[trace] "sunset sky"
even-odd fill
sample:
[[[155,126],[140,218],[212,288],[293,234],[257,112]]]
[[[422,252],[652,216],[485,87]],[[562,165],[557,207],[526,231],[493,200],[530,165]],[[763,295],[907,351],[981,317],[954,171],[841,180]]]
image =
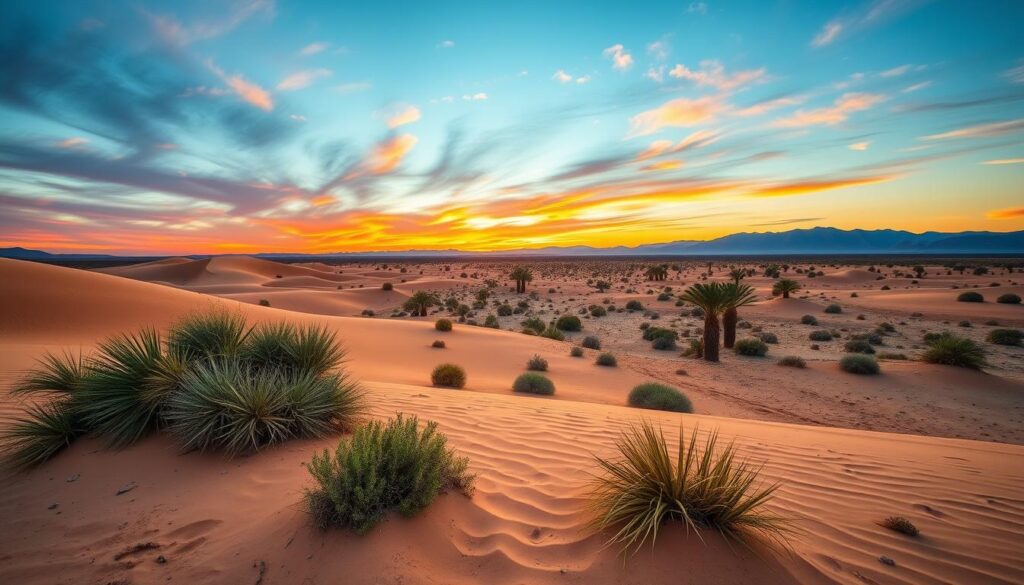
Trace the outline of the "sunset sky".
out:
[[[491,250],[554,245],[632,245],[815,226],[951,231],[1024,230],[1024,2],[885,0],[838,2],[759,1],[653,2],[328,2],[256,0],[150,2],[112,0],[47,2],[5,1],[0,39],[0,244],[64,252],[152,254],[351,251],[425,249]]]

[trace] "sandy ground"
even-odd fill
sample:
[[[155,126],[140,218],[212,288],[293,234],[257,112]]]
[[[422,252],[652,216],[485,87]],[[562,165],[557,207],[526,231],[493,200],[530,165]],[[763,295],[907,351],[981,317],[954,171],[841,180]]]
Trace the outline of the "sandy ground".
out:
[[[898,306],[883,303],[877,282],[840,267],[806,298],[763,302],[741,316],[781,338],[771,354],[801,354],[813,359],[808,370],[798,371],[726,353],[718,365],[653,351],[638,339],[642,312],[585,320],[585,332],[596,332],[621,361],[618,369],[596,367],[592,356],[569,358],[569,344],[498,330],[459,325],[450,333],[435,332],[429,319],[329,316],[283,310],[271,295],[312,296],[317,290],[263,285],[288,278],[338,282],[317,301],[352,294],[334,307],[343,315],[361,312],[385,280],[395,283],[394,295],[410,295],[418,281],[468,295],[493,275],[451,279],[441,266],[423,267],[424,275],[364,267],[288,267],[256,260],[216,259],[201,267],[188,260],[167,261],[147,278],[173,287],[97,273],[5,260],[0,263],[0,382],[4,389],[47,348],[91,351],[98,338],[145,325],[164,327],[181,315],[213,306],[240,310],[251,320],[318,321],[337,331],[349,349],[349,368],[367,386],[374,416],[402,411],[437,421],[480,478],[473,498],[448,493],[415,519],[390,518],[367,536],[313,531],[297,505],[309,478],[300,463],[337,440],[295,442],[233,461],[210,455],[179,455],[169,441],[157,436],[117,453],[86,439],[32,473],[1,475],[0,583],[638,583],[1024,583],[1024,449],[1020,435],[1020,347],[995,350],[987,374],[909,362],[885,362],[879,378],[846,376],[834,366],[840,350],[810,350],[799,316],[824,293],[845,305],[842,315],[817,315],[826,327],[857,327],[856,313],[867,314],[865,330],[883,319],[906,322],[886,344],[913,354],[919,329],[940,330],[946,321],[973,320],[968,334],[982,336],[989,318],[1020,326],[1019,307],[946,305],[956,283],[925,289],[914,321]],[[703,542],[674,528],[626,563],[585,528],[585,486],[594,453],[607,454],[620,427],[642,416],[660,423],[672,440],[680,423],[736,440],[742,455],[764,465],[763,480],[782,484],[772,509],[791,518],[798,531],[787,550],[755,554],[731,548],[711,534]],[[659,307],[659,324],[682,318],[673,302],[655,302],[643,283],[587,295],[585,283],[595,268],[583,265],[576,276],[541,274],[531,290],[557,289],[543,318],[608,297],[617,304],[634,297]],[[652,378],[671,379],[694,399],[698,415],[675,415],[625,408],[625,395],[636,382]],[[534,352],[548,357],[557,392],[551,399],[512,395],[510,384]],[[466,390],[429,388],[429,370],[440,361],[460,362],[470,374]],[[911,540],[874,524],[888,515],[906,515],[923,531]],[[1003,281],[999,292],[1012,291],[1014,274],[983,279]],[[11,415],[19,406],[5,394],[0,414]],[[202,287],[224,287],[216,296],[195,293]],[[519,315],[502,319],[502,327],[517,327]],[[437,338],[446,339],[447,350],[428,347]],[[683,272],[669,286],[697,278]],[[852,428],[919,433],[914,435],[871,432]],[[499,298],[514,298],[502,282]],[[986,441],[938,438],[959,435]]]

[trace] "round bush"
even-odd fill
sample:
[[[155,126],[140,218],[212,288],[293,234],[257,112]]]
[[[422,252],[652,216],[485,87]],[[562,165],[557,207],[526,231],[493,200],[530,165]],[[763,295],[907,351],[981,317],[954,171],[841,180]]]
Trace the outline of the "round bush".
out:
[[[448,319],[442,318],[435,321],[435,330],[443,332],[447,332],[451,331],[453,326],[451,321]]]
[[[674,338],[667,336],[657,336],[652,341],[652,348],[656,350],[667,351],[676,349],[676,343]]]
[[[513,309],[510,305],[506,304],[502,304],[497,308],[497,312],[498,316],[511,316],[513,313]]]
[[[513,391],[516,392],[543,395],[553,395],[555,391],[554,384],[546,377],[537,373],[528,372],[517,377],[513,384]]]
[[[813,341],[832,341],[833,337],[831,333],[826,330],[814,330],[809,335],[809,339]]]
[[[739,340],[735,343],[734,350],[738,355],[761,357],[765,356],[769,349],[766,343],[760,339],[754,338],[748,338]]]
[[[259,301],[259,305],[265,307],[270,307],[271,305],[269,300],[267,299],[260,299]]]
[[[573,357],[582,357],[584,354],[582,347],[576,346],[575,346],[571,348],[570,352],[570,356]]]
[[[768,344],[778,344],[778,339],[777,335],[771,332],[763,332],[756,334],[756,337],[762,341]]]
[[[985,364],[984,349],[972,340],[949,333],[943,333],[934,338],[929,344],[928,348],[922,356],[923,361],[929,363],[940,364],[973,369],[981,369]]]
[[[871,356],[858,354],[845,356],[840,360],[839,364],[841,369],[846,372],[861,375],[874,375],[880,373],[880,368],[878,362]]]
[[[382,290],[386,291],[390,291],[393,290],[393,284],[389,282],[386,282],[382,284]]]
[[[643,306],[641,302],[637,300],[631,300],[626,303],[625,307],[627,311],[639,311],[643,310]]]
[[[1024,332],[1016,329],[994,329],[989,332],[987,339],[988,341],[995,344],[1013,346],[1020,345],[1024,336]]]
[[[818,325],[818,320],[812,315],[803,315],[801,319],[801,323],[805,325]]]
[[[582,324],[579,318],[574,315],[564,315],[556,321],[555,326],[558,329],[562,331],[580,331],[582,328]]]
[[[827,306],[824,310],[825,313],[830,314],[838,314],[842,313],[842,309],[840,305],[834,303]]]
[[[875,353],[874,347],[865,339],[854,339],[847,342],[844,347],[844,351],[850,353],[871,354]]]
[[[591,315],[596,318],[607,316],[607,312],[605,308],[599,305],[593,305],[589,307],[589,309]]]
[[[960,294],[957,299],[960,302],[964,302],[979,303],[984,302],[984,297],[980,293],[971,291],[972,292],[965,292]]]
[[[437,386],[457,388],[463,388],[466,381],[466,375],[463,368],[454,364],[447,363],[436,366],[431,375],[433,385]]]
[[[1018,294],[1008,293],[1002,295],[997,298],[997,303],[1006,304],[1021,304],[1021,298]]]
[[[596,365],[610,367],[617,367],[617,360],[613,354],[605,352],[607,353],[599,354],[595,362]]]
[[[806,368],[806,363],[804,359],[798,356],[785,356],[779,360],[778,365],[788,367],[800,368],[801,369]]]
[[[532,371],[548,371],[548,361],[539,355],[536,354],[528,360],[526,368]]]
[[[581,346],[585,348],[597,350],[601,350],[601,343],[599,339],[595,336],[587,336],[581,341]]]
[[[692,402],[678,389],[654,382],[641,384],[633,388],[628,397],[628,404],[635,407],[658,410],[689,413],[693,412]]]
[[[436,340],[432,343],[431,347],[435,348],[439,348],[442,349],[446,347],[445,341],[441,340]]]

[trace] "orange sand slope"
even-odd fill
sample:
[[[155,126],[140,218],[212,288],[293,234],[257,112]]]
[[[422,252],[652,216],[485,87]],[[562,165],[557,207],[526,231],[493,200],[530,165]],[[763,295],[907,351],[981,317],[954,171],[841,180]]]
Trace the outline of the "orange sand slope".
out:
[[[122,452],[103,451],[95,441],[84,441],[28,475],[0,475],[0,514],[6,529],[0,537],[0,583],[257,583],[297,583],[795,583],[1024,583],[1024,447],[645,411],[572,400],[572,393],[628,386],[630,372],[583,367],[556,380],[562,400],[514,396],[506,388],[528,354],[555,342],[492,330],[460,329],[440,355],[426,346],[437,334],[425,323],[317,317],[216,299],[185,291],[93,273],[13,261],[0,261],[0,377],[8,382],[44,348],[91,347],[97,338],[146,324],[163,326],[187,311],[208,306],[238,307],[252,320],[320,321],[337,330],[350,350],[352,370],[366,382],[375,416],[400,411],[435,420],[480,476],[472,499],[449,493],[415,519],[390,518],[364,538],[338,531],[322,534],[311,529],[297,504],[309,478],[299,463],[336,440],[294,442],[251,457],[228,460],[212,455],[179,455],[165,438],[155,437]],[[672,441],[679,423],[735,438],[742,455],[765,464],[763,479],[783,484],[772,507],[792,518],[799,532],[778,558],[732,550],[712,534],[703,542],[677,528],[666,528],[654,550],[644,550],[626,564],[584,528],[585,484],[593,453],[609,454],[617,430],[642,416],[661,423]],[[423,387],[429,366],[455,354],[488,394]],[[910,517],[923,533],[911,540],[873,524],[890,514]],[[117,490],[133,481],[138,487],[118,497]],[[4,394],[3,411],[12,412],[12,400]],[[114,558],[146,542],[153,546]],[[895,560],[895,567],[878,562],[882,555]],[[402,383],[374,382],[386,377]]]

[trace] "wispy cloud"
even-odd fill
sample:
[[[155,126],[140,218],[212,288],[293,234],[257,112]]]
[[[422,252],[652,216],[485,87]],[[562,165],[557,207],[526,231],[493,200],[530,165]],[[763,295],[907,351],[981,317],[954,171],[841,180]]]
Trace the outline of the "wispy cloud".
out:
[[[1024,164],[1024,158],[1010,158],[1008,159],[998,159],[986,160],[981,164],[990,165],[1001,165],[1020,164]]]
[[[269,92],[261,87],[257,84],[249,81],[239,74],[231,75],[227,74],[210,60],[207,63],[208,68],[224,82],[227,84],[236,95],[246,102],[256,107],[266,111],[273,111],[274,104],[273,100]]]
[[[603,50],[603,55],[607,58],[611,58],[614,69],[622,71],[629,69],[633,63],[633,56],[626,50],[622,44],[616,44]]]
[[[1024,60],[1022,60],[1019,65],[1004,71],[1002,75],[1012,83],[1017,84],[1024,84]]]
[[[573,79],[572,75],[568,74],[564,70],[560,69],[553,74],[552,79],[561,83],[570,83]]]
[[[717,98],[709,96],[697,99],[678,98],[665,103],[657,108],[643,112],[634,116],[630,120],[630,128],[627,138],[652,134],[669,127],[689,127],[713,121],[718,113],[724,109],[722,102]]]
[[[324,51],[330,47],[330,44],[326,42],[315,42],[306,46],[300,50],[300,56],[306,57],[318,54]]]
[[[323,67],[318,69],[302,70],[289,75],[277,84],[276,88],[280,91],[294,91],[308,87],[315,81],[320,78],[328,77],[332,75],[332,71]]]
[[[352,94],[370,90],[372,87],[372,83],[368,81],[359,81],[357,82],[351,82],[345,83],[335,86],[335,91],[342,94]]]
[[[184,45],[204,40],[220,37],[230,32],[249,19],[260,15],[271,20],[276,14],[276,4],[274,0],[241,0],[229,4],[230,8],[228,12],[218,17],[201,20],[186,24],[181,22],[172,16],[146,13],[158,35],[166,42],[176,45]]]
[[[681,64],[677,64],[674,68],[669,71],[669,75],[676,78],[689,80],[699,86],[710,86],[722,91],[732,91],[747,85],[764,80],[766,72],[764,68],[736,72],[732,74],[727,74],[723,65],[715,60],[705,60],[700,63],[699,69],[692,70]]]
[[[871,176],[867,177],[840,178],[836,179],[816,179],[781,183],[757,189],[753,193],[754,195],[768,197],[807,195],[825,191],[886,182],[893,180],[894,176]]]
[[[1003,219],[1011,219],[1024,218],[1024,207],[1017,208],[1012,208],[988,211],[986,216],[990,219],[1002,220]]]
[[[436,48],[446,49],[455,47],[455,42],[451,40],[443,40],[436,45]]]
[[[704,2],[696,1],[690,3],[688,7],[687,12],[691,14],[706,15],[708,11],[708,5]]]
[[[799,105],[805,102],[807,97],[801,96],[785,96],[759,102],[747,107],[739,109],[733,112],[736,116],[754,116],[761,115],[780,108]]]
[[[54,144],[58,148],[67,149],[79,147],[83,146],[89,142],[86,138],[80,137],[72,137],[60,141]]]
[[[926,88],[931,86],[933,82],[929,80],[911,85],[903,89],[901,93],[912,93]]]
[[[1024,131],[1024,119],[1017,119],[1008,121],[984,124],[972,126],[937,134],[930,135],[922,137],[923,140],[939,140],[961,138],[983,138],[999,136],[1016,132]]]
[[[815,48],[821,48],[832,44],[838,40],[858,32],[878,26],[902,16],[927,3],[930,0],[872,0],[853,12],[835,17],[826,22],[812,39],[810,45]]]
[[[367,167],[372,174],[381,174],[390,172],[397,167],[418,142],[418,138],[411,134],[401,134],[383,141],[376,146],[368,162]]]
[[[808,110],[799,110],[790,116],[775,120],[772,125],[776,127],[788,128],[821,125],[835,125],[847,120],[852,113],[868,109],[886,99],[882,95],[866,93],[848,93],[835,100],[833,106]]]
[[[826,23],[811,41],[811,46],[818,48],[826,46],[834,42],[843,30],[845,26],[840,22],[834,21]]]
[[[479,92],[472,94],[466,94],[461,97],[465,101],[483,101],[489,98],[488,94],[483,92]]]
[[[865,151],[869,149],[870,145],[870,141],[863,141],[850,144],[848,147],[850,150],[859,151]]]
[[[879,75],[884,78],[898,77],[903,75],[909,71],[912,67],[912,65],[906,64],[880,72]]]
[[[405,125],[413,123],[421,119],[421,112],[419,108],[413,105],[406,105],[398,107],[388,118],[387,125],[393,129]]]

